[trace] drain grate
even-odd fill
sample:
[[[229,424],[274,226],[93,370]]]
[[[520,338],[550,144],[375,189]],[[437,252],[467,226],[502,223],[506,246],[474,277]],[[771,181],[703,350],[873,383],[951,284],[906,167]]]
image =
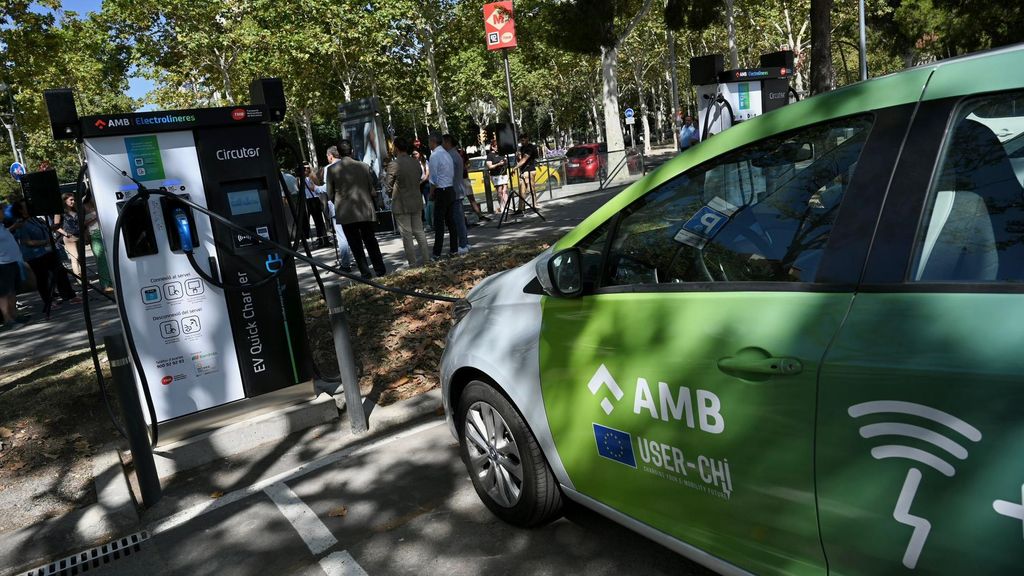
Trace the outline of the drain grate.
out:
[[[150,538],[148,532],[142,531],[116,540],[75,554],[28,571],[18,576],[71,576],[84,573],[123,558],[140,551],[142,543]]]

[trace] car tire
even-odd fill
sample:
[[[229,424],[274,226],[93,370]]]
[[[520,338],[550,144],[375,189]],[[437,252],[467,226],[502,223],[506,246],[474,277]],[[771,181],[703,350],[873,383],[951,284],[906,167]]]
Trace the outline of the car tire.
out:
[[[502,394],[489,384],[474,380],[465,389],[460,398],[456,418],[461,455],[478,495],[491,512],[509,524],[521,527],[533,527],[542,525],[560,516],[562,505],[561,492],[537,441],[519,414]]]

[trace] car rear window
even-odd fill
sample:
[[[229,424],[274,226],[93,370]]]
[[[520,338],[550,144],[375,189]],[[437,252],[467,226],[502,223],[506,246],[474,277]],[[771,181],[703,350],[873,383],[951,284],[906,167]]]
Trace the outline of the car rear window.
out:
[[[575,147],[569,149],[566,154],[566,157],[571,158],[581,158],[593,155],[594,151],[593,148],[587,147]]]

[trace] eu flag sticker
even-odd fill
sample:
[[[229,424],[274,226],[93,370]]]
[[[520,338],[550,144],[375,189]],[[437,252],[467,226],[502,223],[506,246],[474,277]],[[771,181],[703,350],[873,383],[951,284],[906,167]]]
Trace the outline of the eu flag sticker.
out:
[[[631,440],[631,434],[594,423],[593,425],[596,443],[599,455],[614,461],[636,468],[636,463]]]

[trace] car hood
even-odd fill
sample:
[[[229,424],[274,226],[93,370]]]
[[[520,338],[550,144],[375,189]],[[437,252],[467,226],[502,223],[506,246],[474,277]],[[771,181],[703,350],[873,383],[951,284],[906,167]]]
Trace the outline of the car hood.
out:
[[[485,278],[467,294],[466,299],[474,303],[492,299],[501,294],[501,300],[506,302],[517,298],[518,294],[533,300],[538,295],[523,293],[524,288],[536,278],[536,262],[550,252],[552,248],[548,248],[526,263],[516,268],[499,272]]]

